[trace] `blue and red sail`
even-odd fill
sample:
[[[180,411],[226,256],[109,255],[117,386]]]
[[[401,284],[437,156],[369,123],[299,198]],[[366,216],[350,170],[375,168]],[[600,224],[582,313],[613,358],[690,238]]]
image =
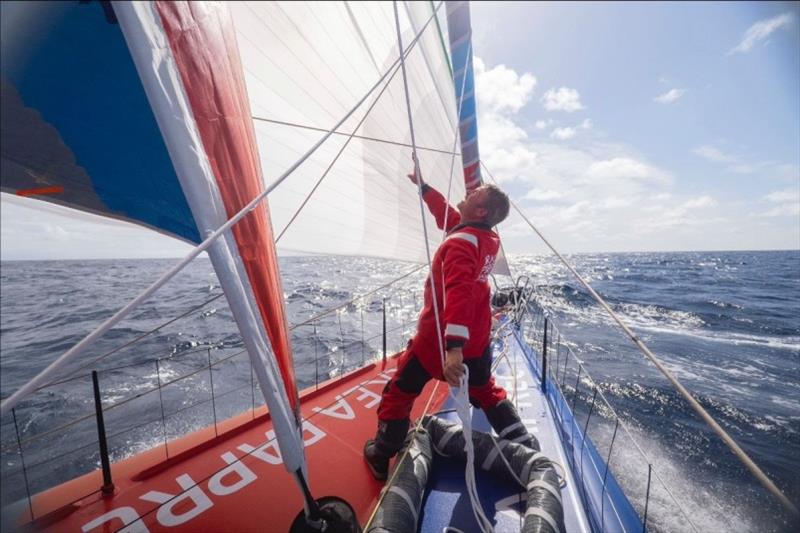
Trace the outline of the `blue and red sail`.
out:
[[[2,71],[2,191],[57,203],[72,208],[143,225],[197,245],[263,191],[263,183],[251,115],[232,19],[225,3],[161,2],[116,3],[111,11],[101,3],[56,2],[3,5],[4,31]],[[267,204],[265,200],[207,249],[249,352],[275,424],[287,468],[295,471],[303,466],[297,395],[281,283]],[[39,32],[29,31],[32,24],[43,29]]]

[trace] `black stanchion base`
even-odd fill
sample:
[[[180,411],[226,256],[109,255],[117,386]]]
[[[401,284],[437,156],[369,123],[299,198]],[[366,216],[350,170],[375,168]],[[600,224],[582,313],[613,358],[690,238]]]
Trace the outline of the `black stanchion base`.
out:
[[[351,506],[343,499],[331,496],[327,496],[315,500],[319,507],[320,516],[325,522],[325,527],[323,531],[326,533],[361,533],[362,529],[358,523],[355,512]],[[301,511],[293,522],[289,533],[318,533],[320,530],[313,527],[306,522],[304,511]]]

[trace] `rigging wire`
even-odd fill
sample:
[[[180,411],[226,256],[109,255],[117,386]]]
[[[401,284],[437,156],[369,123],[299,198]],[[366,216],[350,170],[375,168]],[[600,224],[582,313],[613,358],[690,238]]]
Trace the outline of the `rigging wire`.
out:
[[[800,511],[779,489],[750,457],[699,403],[691,394],[622,320],[610,307],[604,300],[556,249],[529,219],[514,202],[511,202],[512,207],[583,286],[600,306],[604,309],[641,351],[656,367],[678,391],[690,405],[697,415],[710,426],[713,431],[717,434],[740,461],[769,492],[779,500],[786,510],[796,517],[800,517]],[[482,166],[492,180],[496,183],[495,179],[485,164],[481,161]]]
[[[415,174],[418,189],[419,201],[429,272],[428,279],[431,287],[434,312],[436,323],[438,344],[442,370],[445,366],[445,357],[435,283],[432,270],[432,264],[422,192],[422,176],[415,150],[415,135],[405,63],[397,4],[394,0],[393,5],[398,42],[400,53],[406,103],[412,147]],[[464,373],[460,379],[459,394],[454,393],[453,388],[449,389],[450,394],[456,402],[458,414],[461,419],[467,445],[468,458],[465,475],[473,513],[482,531],[492,531],[491,524],[483,512],[478,499],[474,475],[474,453],[471,446],[471,425],[468,395],[468,369],[464,367]],[[421,422],[421,418],[414,431],[418,432]],[[393,482],[398,469],[394,470],[392,478]],[[369,522],[371,522],[378,507],[377,505]],[[433,396],[426,407],[426,412]]]
[[[400,67],[395,67],[394,71],[357,124],[328,166],[282,230],[275,240],[276,245],[299,215],[318,188],[336,163],[358,131],[376,105],[391,83],[398,71]],[[404,52],[406,57],[411,52],[413,45]]]
[[[137,343],[150,335],[206,306],[224,295],[224,292],[217,295],[190,309],[186,312],[171,319],[146,332],[119,346],[78,367],[64,376],[59,380],[44,384],[33,391],[36,392],[45,388],[69,381],[78,372],[88,367],[93,365],[111,355],[118,352],[127,347]]]
[[[357,297],[336,307],[329,309],[302,322],[290,326],[290,331],[318,320],[321,318],[350,305],[357,300],[362,299],[379,291],[390,286],[399,281],[419,271],[427,265],[421,264],[412,270],[401,276],[391,281]]]
[[[404,143],[376,137],[361,135],[339,131],[333,131],[334,135],[351,137],[357,139],[370,141],[402,147],[411,148],[411,144]],[[250,117],[257,121],[292,127],[313,131],[324,132],[328,131],[323,128],[292,122],[257,116]],[[426,151],[448,155],[462,155],[458,152],[450,151],[429,147],[417,146],[417,150]]]
[[[352,115],[383,82],[403,56],[401,48],[400,56],[352,108],[324,135],[295,162],[267,187],[225,223],[209,235],[179,262],[166,272],[135,298],[69,350],[60,356],[47,367],[0,404],[0,417],[6,414],[23,398],[35,390],[57,370],[86,349],[91,344],[124,318],[138,305],[161,287],[234,225],[256,208],[268,195],[299,167]],[[413,40],[409,47],[418,40],[437,13],[434,13]]]

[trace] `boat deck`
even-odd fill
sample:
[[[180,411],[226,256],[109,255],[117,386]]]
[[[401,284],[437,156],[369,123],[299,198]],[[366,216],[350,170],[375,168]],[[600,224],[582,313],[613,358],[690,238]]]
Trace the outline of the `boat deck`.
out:
[[[212,426],[169,443],[170,457],[166,458],[161,446],[113,464],[114,494],[104,495],[98,490],[103,481],[99,470],[34,496],[31,502],[37,519],[30,525],[37,531],[117,531],[136,532],[170,530],[203,531],[286,531],[303,506],[297,484],[283,466],[268,413],[263,409],[237,416],[218,425],[218,436]],[[372,364],[300,394],[311,489],[316,498],[335,495],[351,503],[362,526],[368,522],[384,486],[373,478],[362,458],[363,443],[374,435],[380,393],[395,371],[396,359],[391,357],[384,363]],[[564,448],[557,424],[572,438],[574,421],[558,390],[549,386],[547,398],[542,392],[536,356],[513,333],[496,342],[494,375],[518,408],[523,423],[538,440],[542,453],[563,467],[565,482],[561,490],[565,527],[570,533],[592,531],[594,523],[602,523],[605,530],[633,532],[637,517],[628,504],[610,475],[605,483],[600,468],[588,469],[580,480],[569,467],[578,452],[587,454],[591,463],[602,462],[588,439],[583,440],[577,427],[580,448]],[[477,528],[465,486],[464,464],[436,455],[419,517],[419,531],[440,533],[446,527],[475,532]],[[518,487],[477,469],[477,486],[484,512],[498,532],[519,532],[524,515],[525,497]],[[419,418],[430,400],[428,413],[441,412],[443,417],[458,421],[445,387],[429,382],[411,414]],[[4,510],[4,519],[16,514],[18,525],[29,523],[27,500]],[[606,500],[609,510],[601,520],[587,514],[586,499],[593,501]],[[473,427],[481,432],[491,430],[482,410],[473,409]],[[561,400],[561,413],[556,413],[550,405]]]
[[[506,356],[496,359],[494,374],[498,383],[506,389],[512,402],[516,405],[522,420],[529,432],[538,439],[542,452],[552,460],[562,465],[568,464],[549,405],[541,391],[539,378],[534,371],[526,354],[513,336],[508,336],[508,346],[501,347]],[[464,464],[436,455],[429,480],[427,496],[420,519],[420,532],[440,533],[447,525],[463,531],[476,531],[477,527],[464,483]],[[525,509],[525,493],[476,468],[476,478],[478,491],[484,511],[497,533],[520,531]],[[561,491],[566,531],[573,533],[591,531],[577,489],[577,484],[568,467],[566,471],[566,483]],[[491,432],[491,428],[482,410],[473,409],[473,428],[480,431]],[[457,414],[450,412],[442,416],[457,422]],[[454,409],[453,400],[449,399],[442,410]]]
[[[105,531],[143,532],[147,531],[286,532],[303,507],[296,481],[283,466],[269,415],[263,410],[232,418],[219,426],[219,436],[215,436],[213,426],[170,442],[171,457],[166,459],[160,446],[112,465],[114,493],[104,497],[98,490],[103,483],[99,470],[34,496],[32,503],[36,519],[30,526],[37,531],[82,531],[86,533]],[[396,360],[390,357],[385,364],[372,364],[301,394],[305,444],[311,490],[316,498],[334,495],[344,499],[353,506],[361,524],[366,523],[383,485],[373,478],[362,457],[362,444],[376,432],[376,411],[381,391],[395,370]],[[425,398],[433,395],[432,408],[439,410],[447,390],[430,382],[423,392]],[[17,514],[17,526],[30,522],[26,500],[3,513]],[[420,417],[426,403],[419,401],[411,415]]]

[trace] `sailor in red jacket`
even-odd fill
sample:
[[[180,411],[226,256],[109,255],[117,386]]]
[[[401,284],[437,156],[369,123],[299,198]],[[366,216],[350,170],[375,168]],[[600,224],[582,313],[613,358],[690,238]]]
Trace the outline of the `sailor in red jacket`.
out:
[[[440,193],[426,184],[422,184],[423,198],[439,227],[447,229],[447,236],[434,255],[431,271],[439,317],[438,329],[430,278],[425,283],[424,306],[419,318],[417,332],[399,359],[397,372],[384,389],[378,411],[379,424],[375,439],[367,441],[364,452],[367,463],[376,479],[387,479],[389,461],[401,448],[410,424],[410,414],[414,401],[432,377],[457,386],[464,371],[462,364],[469,368],[469,395],[472,404],[483,409],[491,425],[502,438],[530,444],[531,439],[511,402],[506,399],[506,391],[496,384],[491,374],[491,317],[489,276],[493,268],[501,241],[491,228],[505,219],[509,211],[508,196],[494,185],[484,185],[468,193],[465,199],[454,210]],[[417,183],[415,175],[408,175],[411,182]],[[442,349],[445,354],[442,368]]]

